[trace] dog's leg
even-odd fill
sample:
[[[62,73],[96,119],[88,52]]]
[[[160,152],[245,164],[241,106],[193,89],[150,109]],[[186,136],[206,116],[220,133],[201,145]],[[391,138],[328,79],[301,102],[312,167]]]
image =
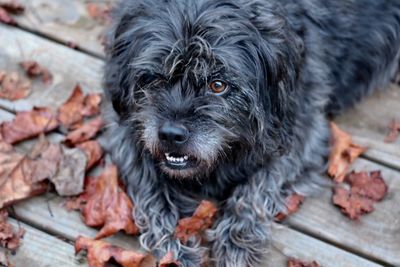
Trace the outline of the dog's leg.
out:
[[[237,187],[223,208],[223,215],[216,223],[213,230],[208,232],[208,238],[213,241],[212,252],[212,259],[215,267],[250,267],[255,266],[262,261],[268,250],[270,235],[270,225],[271,219],[276,210],[280,202],[280,197],[278,185],[273,176],[269,174],[266,170],[262,170],[253,176],[248,183]]]

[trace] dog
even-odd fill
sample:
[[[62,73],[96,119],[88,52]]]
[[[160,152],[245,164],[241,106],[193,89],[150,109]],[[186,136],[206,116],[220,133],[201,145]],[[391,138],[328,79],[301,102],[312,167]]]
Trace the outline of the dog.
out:
[[[113,160],[118,166],[135,206],[133,216],[141,233],[140,240],[141,246],[160,259],[170,251],[181,267],[197,267],[207,261],[210,266],[225,267],[254,267],[267,260],[271,221],[278,212],[285,211],[285,198],[294,193],[309,196],[324,184],[322,176],[326,169],[330,135],[328,119],[354,104],[377,88],[385,88],[398,71],[400,51],[400,2],[394,0],[133,0],[119,2],[113,13],[113,25],[108,33],[107,59],[105,67],[104,85],[110,105],[109,147]],[[218,204],[219,214],[211,229],[205,233],[209,248],[194,237],[184,244],[173,237],[179,218],[191,216],[202,199],[211,199]]]

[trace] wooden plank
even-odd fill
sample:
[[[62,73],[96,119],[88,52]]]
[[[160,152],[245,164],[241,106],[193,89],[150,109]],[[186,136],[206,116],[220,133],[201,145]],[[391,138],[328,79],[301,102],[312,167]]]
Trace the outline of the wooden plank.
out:
[[[400,204],[400,173],[390,169],[363,159],[358,159],[352,168],[357,171],[364,171],[381,170],[384,178],[388,185],[389,191],[385,200],[375,205],[375,211],[371,214],[362,217],[359,222],[348,220],[331,202],[331,190],[327,190],[320,196],[306,201],[300,211],[292,216],[288,220],[288,224],[296,229],[300,229],[301,231],[323,239],[354,252],[364,255],[395,266],[400,266]]]
[[[98,22],[89,16],[86,8],[86,3],[91,2],[95,3],[100,1],[71,0],[67,1],[63,0],[20,0],[26,8],[25,13],[15,18],[21,27],[48,37],[63,43],[73,43],[83,50],[98,56],[103,56],[103,48],[101,44],[101,36],[105,30],[105,25]],[[104,0],[100,2],[108,2]]]
[[[33,82],[33,92],[28,98],[14,102],[5,100],[0,100],[0,107],[16,111],[29,110],[34,106],[46,106],[57,107],[63,103],[68,97],[77,83],[81,84],[85,92],[102,92],[101,82],[103,62],[100,60],[89,56],[83,53],[69,49],[62,45],[54,43],[19,29],[0,24],[0,38],[5,45],[0,51],[0,69],[7,70],[15,70],[23,73],[18,63],[23,60],[35,60],[50,70],[54,77],[53,85],[47,86],[40,81]]]
[[[15,255],[9,255],[10,262],[17,267],[29,266],[30,267],[48,267],[61,266],[69,267],[86,266],[88,265],[84,262],[77,261],[75,257],[74,247],[70,244],[36,229],[26,224],[17,221],[13,219],[10,219],[11,224],[17,228],[20,226],[26,230],[24,237],[22,240],[22,244]]]

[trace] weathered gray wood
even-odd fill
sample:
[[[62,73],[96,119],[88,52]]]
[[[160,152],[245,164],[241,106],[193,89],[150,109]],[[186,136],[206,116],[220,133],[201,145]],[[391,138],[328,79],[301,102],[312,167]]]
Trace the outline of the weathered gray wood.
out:
[[[57,266],[68,267],[87,266],[86,261],[78,262],[75,257],[74,247],[70,244],[36,229],[26,224],[17,221],[13,219],[10,219],[11,224],[14,225],[16,229],[20,226],[26,230],[24,237],[22,240],[22,244],[15,255],[9,255],[10,262],[17,267],[52,267]]]
[[[389,189],[387,197],[381,202],[376,204],[374,212],[361,218],[359,222],[350,220],[342,214],[338,209],[333,206],[331,199],[331,191],[327,190],[320,196],[316,198],[306,200],[300,211],[289,218],[287,223],[291,226],[316,236],[345,248],[349,250],[396,266],[400,266],[400,193],[400,173],[363,159],[358,159],[352,168],[357,171],[364,171],[381,170],[384,178],[388,185]]]
[[[20,2],[26,7],[26,11],[16,19],[20,26],[33,32],[36,32],[60,42],[66,43],[71,42],[75,44],[81,49],[99,56],[103,56],[103,49],[100,38],[104,31],[105,26],[91,18],[88,14],[86,9],[86,5],[89,1],[79,0],[21,0]],[[101,1],[91,1],[96,3]]]
[[[18,64],[21,60],[36,60],[42,65],[48,68],[54,77],[53,85],[48,86],[44,85],[39,79],[33,83],[33,92],[28,98],[20,100],[14,102],[5,100],[0,100],[0,106],[14,111],[29,110],[34,106],[46,106],[57,107],[63,103],[68,97],[77,83],[82,84],[82,89],[86,92],[101,92],[101,79],[103,62],[86,54],[69,49],[62,45],[51,42],[19,29],[0,24],[0,39],[4,44],[0,50],[0,69],[7,70],[18,70],[21,74],[22,71]]]

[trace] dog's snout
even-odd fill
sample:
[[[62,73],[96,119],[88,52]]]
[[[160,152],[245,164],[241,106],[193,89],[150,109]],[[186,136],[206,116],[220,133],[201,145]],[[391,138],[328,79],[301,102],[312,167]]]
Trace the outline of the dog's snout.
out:
[[[189,132],[187,128],[183,125],[178,123],[170,122],[172,121],[166,121],[160,128],[158,133],[159,137],[159,139],[163,142],[165,142],[171,145],[179,145],[183,144],[188,140],[189,136]]]

